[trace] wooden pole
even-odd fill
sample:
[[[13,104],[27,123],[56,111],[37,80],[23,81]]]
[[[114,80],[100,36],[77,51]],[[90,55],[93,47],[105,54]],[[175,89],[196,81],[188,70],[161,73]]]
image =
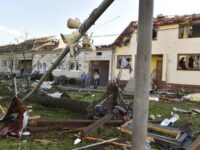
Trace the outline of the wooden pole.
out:
[[[90,16],[87,18],[81,26],[79,30],[80,36],[77,36],[75,40],[76,41],[78,41],[89,29],[95,22],[104,12],[112,3],[115,0],[104,0],[99,6],[98,8],[94,9]],[[57,66],[68,53],[69,53],[70,49],[69,45],[67,45],[63,50],[61,54],[59,56],[55,61],[53,64],[42,77],[37,85],[23,98],[22,97],[22,101],[26,99],[30,96],[36,91],[37,91],[43,82],[46,78]]]
[[[149,96],[150,74],[150,63],[151,55],[152,33],[153,11],[153,0],[140,0],[139,2],[139,6],[138,33],[137,54],[136,58],[135,75],[136,81],[135,86],[135,93],[133,109],[133,116],[134,120],[133,125],[133,132],[134,136],[132,136],[132,149],[137,150],[145,150],[146,148],[145,142],[147,135],[148,112],[149,104],[149,99],[148,101]]]

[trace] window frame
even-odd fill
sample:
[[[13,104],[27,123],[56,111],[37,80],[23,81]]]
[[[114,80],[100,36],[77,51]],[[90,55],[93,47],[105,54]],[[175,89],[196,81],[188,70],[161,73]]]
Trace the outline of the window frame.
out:
[[[121,69],[120,67],[119,60],[119,59],[124,57],[127,58],[125,59],[130,58],[129,64],[130,63],[131,65],[132,61],[132,55],[117,55],[117,64],[116,68],[119,69]],[[121,68],[123,69],[129,69],[128,66],[124,68]]]
[[[200,52],[199,54],[195,53],[190,53],[192,54],[185,53],[187,54],[177,54],[177,70],[180,71],[200,71]],[[183,56],[185,59],[185,63],[186,65],[185,64],[186,69],[182,69],[180,66],[180,61]],[[193,62],[192,66],[188,66],[192,64],[190,63],[189,65],[189,58],[190,58],[192,59],[193,57]],[[192,67],[193,65],[193,69]]]

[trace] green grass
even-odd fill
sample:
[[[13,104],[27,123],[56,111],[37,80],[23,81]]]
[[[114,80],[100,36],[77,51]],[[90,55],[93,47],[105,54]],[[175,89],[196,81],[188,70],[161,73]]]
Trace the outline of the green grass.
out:
[[[34,103],[30,104],[27,104],[27,106],[32,106],[32,112],[29,113],[30,116],[35,116],[40,115],[41,117],[42,118],[52,120],[60,119],[61,120],[75,118],[82,118],[84,117],[83,114],[78,113],[69,111],[65,109],[61,108],[47,108]]]
[[[93,92],[91,96],[88,92],[80,92],[74,91],[70,91],[66,93],[70,94],[68,95],[74,100],[79,100],[87,102],[93,102],[98,100],[105,94],[101,92],[94,92],[96,93]]]
[[[171,112],[173,111],[173,107],[180,108],[188,110],[194,108],[200,109],[200,103],[191,103],[187,102],[181,103],[171,103],[159,101],[160,102],[150,102],[149,111],[149,117],[152,114],[156,116],[157,114],[162,115],[162,117],[160,119],[170,118],[171,116]],[[200,132],[200,114],[192,115],[194,114],[189,115],[184,113],[174,112],[175,113],[179,114],[180,118],[177,122],[175,122],[174,126],[178,128],[184,127],[183,126],[187,123],[191,123],[191,129],[193,132],[194,133]]]
[[[50,131],[46,132],[33,132],[30,136],[26,137],[19,138],[9,137],[0,137],[0,150],[58,150],[70,150],[74,148],[73,142],[76,138],[72,133],[68,133],[65,131]],[[37,104],[25,101],[26,106],[32,105],[32,111],[29,115],[31,116],[40,115],[42,119],[58,120],[84,118],[87,114],[82,114],[68,111],[68,110],[57,108],[49,108],[43,107]],[[160,102],[150,102],[149,111],[149,117],[151,114],[155,115],[162,115],[162,118],[156,118],[162,120],[171,117],[171,113],[174,107],[185,109],[200,108],[200,104],[196,103],[171,103],[159,101]],[[200,131],[200,118],[198,114],[194,116],[195,115],[189,115],[181,113],[177,113],[180,115],[180,119],[173,125],[176,127],[183,127],[186,122],[190,122],[193,133],[196,133]],[[96,135],[103,137],[107,139],[118,137],[120,141],[124,142],[125,141],[130,141],[131,137],[123,134],[118,133],[120,132],[115,128],[108,128],[106,129],[98,130],[91,134]],[[87,92],[81,92],[69,91],[68,93],[73,100],[80,100],[88,102],[92,102],[97,100],[105,93],[92,93],[96,96],[94,97],[89,96],[91,95],[87,95],[86,96]],[[115,149],[117,148],[109,145],[106,145],[105,148],[109,150]],[[88,143],[83,142],[75,147],[79,147],[83,145],[89,144],[94,142],[86,142]],[[2,103],[5,104],[11,100],[6,100],[8,101]],[[41,142],[41,140],[46,140],[45,142]]]

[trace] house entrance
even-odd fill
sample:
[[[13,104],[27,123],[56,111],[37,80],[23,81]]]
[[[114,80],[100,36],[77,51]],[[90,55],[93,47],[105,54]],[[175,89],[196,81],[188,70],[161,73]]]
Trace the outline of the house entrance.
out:
[[[29,72],[31,72],[32,68],[32,60],[20,60],[19,65],[20,63],[20,69],[22,69],[23,67],[24,71]]]
[[[166,83],[162,81],[162,77],[163,63],[163,55],[153,55],[152,58],[151,70],[152,72],[152,78],[154,82],[155,85],[156,83],[157,88],[163,88],[165,84]]]
[[[108,83],[109,67],[109,61],[90,61],[90,67],[89,71],[92,78],[92,82],[93,80],[93,76],[95,71],[96,72],[98,73],[100,77],[99,81],[99,85],[106,86]]]

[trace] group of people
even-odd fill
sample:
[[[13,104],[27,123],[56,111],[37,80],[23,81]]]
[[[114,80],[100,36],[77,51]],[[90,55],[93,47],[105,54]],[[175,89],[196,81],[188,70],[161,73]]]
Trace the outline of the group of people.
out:
[[[93,79],[94,85],[94,89],[98,89],[97,88],[99,84],[99,80],[100,76],[99,76],[98,72],[94,72],[93,78],[91,78],[89,74],[90,73],[86,74],[84,71],[81,75],[81,87],[84,88],[87,86],[87,87],[90,86],[92,79]]]
[[[184,70],[191,69],[198,69],[199,71],[200,67],[200,56],[194,58],[194,56],[192,56],[185,58],[186,57],[181,57],[180,61],[179,62],[179,68]]]

